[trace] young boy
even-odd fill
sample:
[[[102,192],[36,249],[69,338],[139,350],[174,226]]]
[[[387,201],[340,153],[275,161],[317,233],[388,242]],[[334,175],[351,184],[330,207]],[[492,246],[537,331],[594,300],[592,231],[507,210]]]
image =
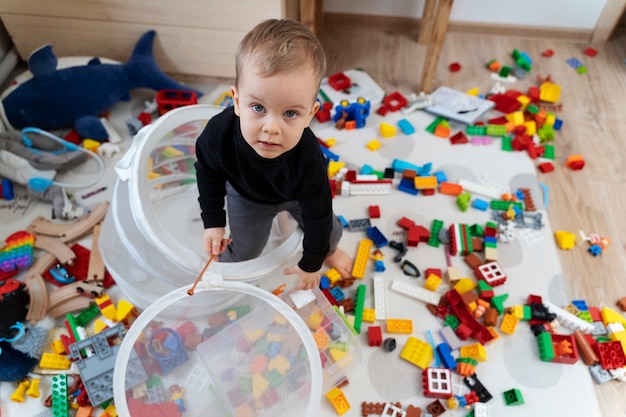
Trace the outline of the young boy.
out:
[[[314,35],[302,25],[294,21],[273,19],[262,22],[246,35],[239,46],[236,57],[236,80],[231,89],[234,105],[211,119],[196,142],[196,171],[200,205],[204,227],[203,244],[208,255],[218,255],[221,262],[245,261],[259,256],[268,240],[273,219],[279,211],[288,211],[304,231],[303,254],[298,264],[284,270],[285,274],[298,274],[298,289],[309,289],[319,285],[320,271],[323,263],[335,268],[344,278],[351,275],[352,261],[346,253],[337,247],[342,231],[342,224],[332,211],[332,197],[324,159],[317,139],[308,126],[319,106],[316,98],[326,65],[323,48]],[[226,213],[225,198],[229,216],[230,238],[225,238]]]

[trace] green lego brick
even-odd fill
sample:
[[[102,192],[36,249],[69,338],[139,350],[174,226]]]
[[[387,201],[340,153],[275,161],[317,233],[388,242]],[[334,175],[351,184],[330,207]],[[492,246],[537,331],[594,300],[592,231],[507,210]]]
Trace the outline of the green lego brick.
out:
[[[500,70],[499,75],[499,76],[504,78],[508,76],[509,75],[511,70],[510,66],[503,65]]]
[[[524,400],[520,391],[520,390],[514,388],[514,389],[503,392],[504,400],[507,406],[524,404]]]
[[[542,361],[551,362],[555,357],[554,346],[553,348],[552,339],[550,333],[546,332],[541,332],[536,338],[538,344],[539,352],[540,357]]]
[[[482,136],[486,135],[487,128],[488,127],[484,126],[469,125],[466,129],[466,134],[474,136]]]
[[[95,303],[91,303],[89,307],[78,314],[74,320],[76,325],[79,326],[84,327],[96,317],[101,313],[98,307]]]
[[[471,198],[471,193],[467,192],[463,192],[457,196],[456,203],[462,212],[466,212],[469,206],[469,205]]]
[[[355,295],[356,301],[354,310],[355,318],[353,326],[356,332],[360,334],[362,322],[362,318],[364,305],[366,296],[367,287],[363,283],[357,287],[356,296]]]
[[[470,230],[471,236],[476,237],[483,237],[484,235],[484,229],[482,225],[478,224],[474,224],[470,226]]]
[[[501,210],[505,211],[508,210],[511,205],[512,205],[520,211],[523,211],[523,204],[520,202],[516,202],[500,200],[491,200],[490,203],[490,208],[494,210]]]
[[[544,151],[543,158],[553,160],[555,160],[555,149],[553,145],[549,144],[545,144],[544,147]]]
[[[458,318],[456,316],[450,315],[446,315],[445,320],[445,325],[449,326],[450,327],[454,330],[458,327],[460,323]]]
[[[431,224],[430,232],[430,236],[428,241],[428,245],[431,246],[435,247],[439,247],[439,233],[443,227],[443,221],[438,219],[434,219]]]
[[[437,117],[433,122],[426,127],[426,131],[432,134],[434,134],[435,131],[438,125],[445,121],[446,120],[442,117]]]
[[[523,308],[523,320],[529,320],[532,318],[532,314],[530,305],[524,305]]]
[[[555,136],[553,127],[549,125],[545,124],[544,125],[543,124],[539,130],[538,128],[537,135],[539,136],[540,140],[541,143],[553,141],[555,140]]]
[[[489,285],[486,281],[482,280],[478,280],[477,286],[479,291],[480,292],[493,290],[493,287]]]
[[[491,136],[499,136],[497,137],[505,136],[507,132],[506,130],[506,126],[504,125],[488,124],[486,127],[486,135]]]
[[[68,393],[67,380],[67,374],[61,374],[55,375],[52,379],[52,383],[51,387],[52,393],[52,413],[53,417],[67,417],[69,414]]]
[[[511,137],[507,135],[502,137],[501,148],[501,150],[506,151],[512,151],[512,139]]]
[[[502,294],[497,296],[496,296],[491,299],[491,305],[497,310],[500,315],[504,312],[504,303],[508,298],[509,294]]]
[[[580,311],[577,315],[577,317],[589,323],[592,323],[593,321],[593,320],[589,311]]]
[[[538,114],[540,111],[539,107],[537,105],[533,104],[529,104],[526,108],[526,111],[532,114]]]
[[[580,74],[585,74],[587,73],[587,69],[584,65],[577,68],[576,67],[576,72]]]

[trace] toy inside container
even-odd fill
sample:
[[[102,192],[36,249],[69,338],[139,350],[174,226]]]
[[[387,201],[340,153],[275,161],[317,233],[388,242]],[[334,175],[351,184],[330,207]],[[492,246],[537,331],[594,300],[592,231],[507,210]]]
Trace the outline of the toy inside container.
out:
[[[203,282],[190,297],[187,292],[190,286],[177,289],[158,300],[142,313],[127,332],[118,353],[114,376],[114,398],[119,416],[160,415],[193,417],[208,416],[316,416],[323,393],[339,381],[360,358],[360,348],[357,340],[319,290],[299,291],[278,297],[269,292],[244,282],[226,281],[209,269]],[[215,297],[223,301],[220,306],[213,301]],[[199,309],[203,315],[194,314]]]
[[[194,165],[195,161],[195,142],[209,119],[221,112],[224,108],[208,105],[191,105],[172,110],[139,131],[133,139],[132,146],[115,167],[118,177],[113,190],[109,212],[105,218],[98,242],[105,265],[116,281],[125,298],[142,310],[163,295],[192,282],[207,259],[201,241],[203,226],[200,215]],[[253,260],[231,264],[215,264],[225,279],[242,280],[253,284],[274,271],[282,261],[294,255],[300,248],[302,233],[293,219],[279,215],[274,223],[268,244],[261,256]]]

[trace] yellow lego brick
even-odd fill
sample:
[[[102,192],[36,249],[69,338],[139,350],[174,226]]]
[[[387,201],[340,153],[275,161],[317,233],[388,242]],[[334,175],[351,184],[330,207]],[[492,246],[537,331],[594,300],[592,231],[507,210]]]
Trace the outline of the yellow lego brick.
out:
[[[64,355],[57,354],[45,352],[42,355],[39,366],[44,369],[50,369],[65,370],[69,369],[71,365],[71,361]]]
[[[475,87],[471,89],[466,91],[465,93],[469,95],[476,96],[478,96],[480,93],[480,91],[478,87]]]
[[[162,155],[168,158],[179,157],[184,157],[185,155],[182,151],[172,146],[168,146],[162,149],[161,153]]]
[[[341,274],[334,268],[330,268],[332,269],[327,270],[324,275],[330,280],[331,285],[333,285],[338,281],[341,279]]]
[[[375,320],[375,310],[370,308],[364,308],[363,310],[362,317],[362,321],[369,323],[373,323]]]
[[[357,254],[354,260],[352,272],[352,276],[355,278],[362,279],[364,278],[368,263],[369,258],[369,254],[373,243],[371,239],[361,239],[357,250]]]
[[[474,301],[471,302],[467,304],[466,304],[469,311],[473,313],[476,309],[477,307],[477,303]]]
[[[573,233],[565,231],[555,231],[554,234],[557,243],[560,248],[565,250],[572,249],[575,245],[576,236]]]
[[[546,124],[552,126],[555,124],[556,118],[555,114],[553,113],[548,113],[545,122],[544,120],[544,124]]]
[[[559,101],[561,89],[560,85],[548,82],[543,82],[540,86],[540,100],[546,102],[555,103]]]
[[[434,353],[431,345],[410,335],[400,354],[400,357],[417,366],[425,370],[429,365],[434,356]]]
[[[331,178],[335,176],[339,171],[340,170],[345,167],[345,162],[339,161],[330,161],[328,165],[327,172],[329,177]]]
[[[601,315],[605,326],[611,323],[620,323],[626,325],[626,319],[621,314],[609,307],[603,307],[601,310]]]
[[[326,393],[325,396],[337,413],[338,415],[342,415],[348,411],[351,407],[345,395],[341,389],[336,387]]]
[[[427,278],[424,283],[424,288],[429,290],[432,291],[436,291],[442,281],[441,278],[434,274],[430,274]]]
[[[95,299],[95,301],[103,316],[108,319],[115,321],[117,317],[117,310],[115,306],[108,295],[104,293],[104,295]]]
[[[58,354],[62,354],[66,353],[64,344],[63,343],[60,339],[55,339],[51,344],[51,349],[53,353]]]
[[[84,139],[82,143],[83,147],[84,148],[92,152],[97,152],[97,151],[100,146],[100,142],[97,141],[92,139]]]
[[[267,368],[269,371],[276,370],[283,376],[288,372],[291,367],[291,364],[287,358],[280,354],[278,354],[269,361]]]
[[[353,357],[348,352],[344,350],[332,348],[328,350],[328,353],[331,358],[333,363],[338,364],[341,369],[350,363]]]
[[[396,130],[395,126],[392,125],[385,122],[381,122],[379,126],[379,130],[383,138],[388,138],[392,137],[396,135]]]
[[[477,283],[471,279],[466,277],[457,280],[455,285],[452,287],[460,294],[473,290],[477,285]]]
[[[511,335],[515,332],[517,324],[520,318],[515,315],[509,314],[505,314],[501,323],[500,330],[501,331],[507,334]]]
[[[118,417],[118,414],[116,408],[114,404],[110,404],[105,408],[104,412],[107,416],[112,417]]]
[[[320,327],[324,319],[324,314],[322,310],[316,310],[310,314],[306,321],[309,328],[314,331]]]
[[[108,328],[108,324],[104,321],[101,319],[99,318],[95,320],[93,326],[93,333],[96,334],[107,328]]]
[[[515,126],[519,126],[524,124],[524,113],[521,111],[516,111],[505,115],[505,118]]]
[[[438,184],[437,177],[435,176],[417,176],[415,177],[414,178],[414,185],[417,190],[432,189],[437,188]]]
[[[336,138],[331,138],[324,140],[324,142],[326,145],[326,146],[330,148],[336,144]]]
[[[381,147],[382,145],[382,143],[376,139],[374,139],[372,140],[366,144],[366,147],[371,151],[375,151]]]
[[[413,330],[412,325],[412,320],[406,319],[386,319],[387,331],[388,333],[399,334],[411,334]]]
[[[522,106],[521,110],[525,110],[528,105],[531,101],[529,97],[524,95],[521,95],[516,98],[518,102],[519,102],[523,105]]]
[[[252,374],[252,390],[253,398],[256,400],[260,399],[270,385],[270,382],[266,379],[260,374]]]
[[[580,311],[576,306],[571,303],[562,308],[571,314],[576,315],[577,315],[581,312]]]
[[[536,134],[537,130],[537,126],[535,121],[527,121],[523,124],[526,128],[526,134],[528,134],[530,136]]]
[[[120,299],[117,305],[116,321],[120,322],[131,318],[135,311],[135,306],[126,300]]]
[[[520,305],[513,305],[515,306],[510,307],[510,312],[509,314],[518,319],[523,319],[524,317],[524,306]]]
[[[483,345],[479,343],[474,343],[476,344],[467,345],[460,347],[460,357],[470,358],[479,362],[483,362],[487,360],[487,354],[486,349]]]

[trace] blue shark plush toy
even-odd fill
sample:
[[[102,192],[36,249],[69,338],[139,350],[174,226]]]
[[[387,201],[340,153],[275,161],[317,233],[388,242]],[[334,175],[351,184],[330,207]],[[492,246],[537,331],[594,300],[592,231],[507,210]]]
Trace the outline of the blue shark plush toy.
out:
[[[129,101],[129,91],[136,88],[191,90],[170,78],[157,65],[153,56],[153,42],[156,31],[148,31],[141,37],[136,45],[129,61],[123,64],[102,64],[98,58],[93,59],[86,65],[57,69],[57,58],[54,54],[50,45],[43,46],[31,54],[28,61],[28,66],[33,77],[19,85],[2,100],[4,114],[0,111],[8,128],[19,129],[26,127],[35,127],[45,130],[55,130],[75,127],[81,136],[101,140],[106,138],[97,137],[107,133],[103,126],[98,126],[98,114],[110,108],[119,101]],[[196,91],[199,97],[201,92]]]

